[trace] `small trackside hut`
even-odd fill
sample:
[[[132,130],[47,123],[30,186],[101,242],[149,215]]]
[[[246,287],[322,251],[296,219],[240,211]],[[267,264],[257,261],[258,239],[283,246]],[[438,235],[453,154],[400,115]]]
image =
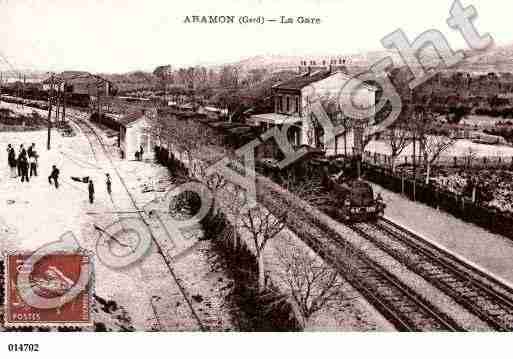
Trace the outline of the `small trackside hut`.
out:
[[[152,148],[150,132],[151,125],[156,117],[156,110],[150,109],[151,110],[145,109],[134,112],[124,116],[118,120],[120,129],[119,134],[119,143],[122,159],[136,159],[136,153],[139,153],[141,148],[143,149],[142,159],[148,159],[152,154]]]

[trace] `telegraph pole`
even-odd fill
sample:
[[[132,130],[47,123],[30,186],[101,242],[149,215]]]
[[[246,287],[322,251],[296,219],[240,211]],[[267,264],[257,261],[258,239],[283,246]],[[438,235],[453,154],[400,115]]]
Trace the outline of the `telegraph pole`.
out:
[[[98,121],[100,124],[101,118],[101,111],[100,94],[100,90],[101,92],[100,86],[102,86],[97,84],[97,97],[98,115]]]
[[[48,115],[48,123],[47,144],[47,150],[51,150],[51,123],[52,103],[52,98],[54,86],[54,75],[52,74],[50,78],[50,86],[49,95]]]
[[[56,117],[55,115],[56,120],[56,124],[57,126],[59,125],[60,105],[60,83],[57,83],[56,86],[57,86],[56,93],[56,102],[55,111]]]
[[[66,84],[64,81],[63,86],[62,103],[62,122],[64,123],[66,120],[65,116],[66,106]]]

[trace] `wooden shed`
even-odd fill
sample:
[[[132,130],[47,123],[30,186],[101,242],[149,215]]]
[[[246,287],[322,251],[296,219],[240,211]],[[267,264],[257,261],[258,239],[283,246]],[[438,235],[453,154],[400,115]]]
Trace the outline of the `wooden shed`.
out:
[[[136,159],[136,152],[139,152],[142,146],[143,152],[142,160],[152,158],[153,152],[151,137],[151,127],[156,115],[156,110],[141,110],[129,114],[119,119],[120,125],[119,142],[122,158],[127,159]]]

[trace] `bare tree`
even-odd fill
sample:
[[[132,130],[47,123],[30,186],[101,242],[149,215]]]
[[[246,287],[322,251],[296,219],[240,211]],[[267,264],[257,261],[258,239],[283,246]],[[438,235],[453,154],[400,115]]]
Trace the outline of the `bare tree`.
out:
[[[283,180],[282,186],[289,191],[293,193],[313,206],[317,207],[318,209],[322,210],[326,209],[329,204],[331,196],[325,189],[320,178],[311,178],[307,181],[298,181],[290,175]]]
[[[260,292],[264,291],[265,287],[265,273],[263,253],[269,241],[282,231],[285,226],[285,216],[276,216],[260,206],[255,206],[257,207],[249,208],[241,217],[241,226],[248,231],[252,238],[258,265],[258,287]]]
[[[385,133],[387,141],[391,149],[391,169],[394,174],[396,170],[396,161],[399,156],[410,143],[411,141],[411,132],[403,121],[396,123],[387,129],[386,133]]]
[[[336,270],[331,267],[306,246],[299,243],[295,243],[291,238],[287,236],[276,247],[277,257],[277,269],[278,277],[281,282],[288,290],[291,300],[292,307],[300,324],[304,329],[308,324],[308,322],[313,315],[321,310],[341,301],[344,297],[342,292],[344,283]]]
[[[233,89],[237,89],[239,85],[240,75],[241,71],[239,67],[230,65],[225,65],[227,66],[223,66],[220,72],[220,77],[219,81],[221,87]]]
[[[434,130],[432,134],[427,134],[420,138],[421,149],[423,153],[424,161],[426,168],[426,174],[425,183],[429,185],[430,177],[430,173],[432,165],[439,159],[440,155],[451,147],[455,143],[455,138],[449,135],[442,133],[436,133]]]
[[[469,146],[466,151],[465,154],[465,167],[469,169],[472,168],[472,164],[473,162],[477,157],[477,151],[471,146]]]
[[[267,70],[265,69],[253,69],[249,71],[250,78],[250,82],[251,84],[255,84],[260,82],[265,78],[263,77],[267,74]]]

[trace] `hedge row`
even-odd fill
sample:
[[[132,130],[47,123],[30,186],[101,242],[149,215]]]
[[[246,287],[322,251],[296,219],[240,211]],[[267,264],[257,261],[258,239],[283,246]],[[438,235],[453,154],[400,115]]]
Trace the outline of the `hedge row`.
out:
[[[394,192],[403,194],[413,201],[418,201],[434,208],[441,209],[461,219],[478,225],[490,231],[507,237],[513,240],[513,216],[507,212],[503,212],[474,203],[467,197],[443,190],[435,186],[408,179],[404,179],[404,188],[402,178],[394,174],[388,170],[378,166],[366,165],[365,170],[365,175],[366,179]]]

